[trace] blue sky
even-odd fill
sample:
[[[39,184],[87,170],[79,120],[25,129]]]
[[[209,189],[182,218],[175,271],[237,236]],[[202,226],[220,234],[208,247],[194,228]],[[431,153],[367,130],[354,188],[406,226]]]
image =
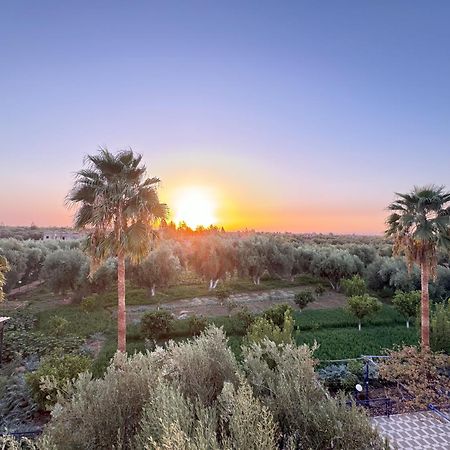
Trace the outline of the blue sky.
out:
[[[359,1],[314,2],[234,1],[98,2],[0,1],[0,98],[1,176],[0,221],[9,224],[70,224],[71,213],[64,208],[64,195],[71,186],[73,172],[81,167],[83,156],[103,144],[114,150],[129,146],[143,154],[150,171],[162,179],[161,196],[170,202],[172,189],[194,184],[216,187],[232,208],[221,219],[232,228],[246,224],[253,228],[297,231],[382,232],[385,205],[392,199],[393,191],[404,191],[419,183],[449,184],[450,150],[450,2]]]

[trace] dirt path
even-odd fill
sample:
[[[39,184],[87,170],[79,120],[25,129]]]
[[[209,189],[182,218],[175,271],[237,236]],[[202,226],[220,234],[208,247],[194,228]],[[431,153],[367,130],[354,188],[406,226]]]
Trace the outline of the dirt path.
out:
[[[168,310],[177,318],[185,318],[194,315],[201,315],[210,317],[228,315],[231,307],[227,307],[227,303],[232,305],[241,306],[246,306],[252,313],[259,313],[277,304],[286,303],[297,309],[294,301],[294,297],[296,293],[306,289],[305,287],[294,287],[292,288],[276,289],[267,291],[233,294],[225,304],[221,305],[217,298],[210,296],[185,299],[160,304],[160,308]],[[306,308],[309,309],[320,309],[337,308],[345,305],[345,296],[341,294],[331,291],[327,291],[317,300]],[[140,305],[127,307],[127,318],[129,322],[139,322],[144,313],[158,309],[158,305]]]

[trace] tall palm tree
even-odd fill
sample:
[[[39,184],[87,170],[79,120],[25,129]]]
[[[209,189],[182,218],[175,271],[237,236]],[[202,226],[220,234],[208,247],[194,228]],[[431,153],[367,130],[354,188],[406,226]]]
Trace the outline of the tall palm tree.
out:
[[[394,253],[398,254],[403,253],[406,257],[409,269],[415,263],[419,265],[421,270],[421,341],[423,350],[428,350],[430,345],[429,304],[429,296],[428,287],[430,277],[434,278],[436,273],[438,249],[450,250],[450,193],[446,191],[444,186],[429,185],[422,187],[415,187],[410,193],[404,194],[396,193],[397,198],[388,207],[392,212],[387,219],[386,235],[394,238]]]
[[[159,202],[157,191],[158,178],[145,178],[146,168],[141,162],[142,156],[128,149],[114,154],[101,147],[98,154],[86,156],[85,168],[76,173],[75,183],[67,198],[70,204],[79,205],[75,218],[75,228],[88,230],[86,249],[92,258],[91,271],[92,274],[107,257],[117,257],[118,267],[117,271],[118,307],[118,351],[126,352],[125,266],[125,258],[128,257],[134,261],[139,261],[148,254],[153,233],[152,225],[158,220],[166,217],[167,211],[166,205]]]

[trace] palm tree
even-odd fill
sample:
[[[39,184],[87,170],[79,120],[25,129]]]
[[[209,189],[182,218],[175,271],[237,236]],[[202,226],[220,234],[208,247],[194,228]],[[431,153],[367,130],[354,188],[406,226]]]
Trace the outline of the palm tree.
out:
[[[8,262],[4,256],[0,256],[0,302],[4,300],[4,295],[3,288],[6,283],[6,277],[5,275],[10,269]]]
[[[429,296],[428,287],[430,277],[435,278],[437,263],[437,249],[450,250],[449,228],[450,224],[450,193],[446,191],[444,186],[431,185],[422,187],[415,187],[410,193],[404,194],[396,193],[397,199],[389,205],[388,209],[393,212],[388,216],[386,235],[394,238],[394,254],[405,253],[409,269],[415,263],[419,265],[421,270],[421,341],[423,350],[428,350],[430,346],[429,303]]]
[[[165,218],[167,213],[167,206],[160,203],[157,192],[158,178],[145,178],[146,168],[141,162],[142,156],[134,153],[131,149],[113,154],[102,147],[97,155],[87,155],[85,168],[76,173],[75,183],[67,198],[70,204],[78,205],[78,210],[75,216],[75,228],[88,230],[86,249],[92,258],[91,275],[107,257],[117,257],[118,321],[118,351],[126,352],[125,268],[125,258],[128,257],[134,261],[139,261],[148,254],[151,240],[154,234],[152,227],[155,221]]]

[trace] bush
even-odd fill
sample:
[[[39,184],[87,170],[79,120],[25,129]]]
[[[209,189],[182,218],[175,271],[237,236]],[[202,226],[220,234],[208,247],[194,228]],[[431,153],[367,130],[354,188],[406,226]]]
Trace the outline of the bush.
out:
[[[294,326],[294,321],[289,310],[286,310],[284,317],[284,321],[282,327],[277,326],[271,321],[263,317],[257,318],[251,325],[245,338],[246,344],[258,343],[268,339],[279,345],[282,344],[291,343],[293,338]]]
[[[292,315],[293,311],[292,307],[286,304],[280,304],[273,307],[265,311],[262,317],[270,321],[275,325],[282,328],[285,320],[285,316],[286,312]]]
[[[168,373],[170,380],[180,387],[181,392],[193,400],[198,399],[204,405],[210,405],[215,401],[222,390],[225,381],[236,383],[238,368],[234,356],[228,347],[226,337],[222,329],[211,326],[193,341],[177,343],[170,341],[167,348]]]
[[[139,426],[144,405],[148,402],[160,376],[164,361],[164,352],[157,351],[146,355],[138,353],[130,357],[120,353],[116,354],[102,378],[94,380],[90,373],[86,372],[80,375],[64,394],[58,397],[58,403],[52,413],[52,419],[45,429],[44,437],[50,441],[56,450],[76,450],[88,448],[99,450],[109,450],[115,448],[125,450],[131,450],[135,448],[133,444],[134,437]]]
[[[314,294],[313,291],[308,289],[300,292],[296,294],[294,300],[297,305],[301,310],[305,308],[308,304],[313,302],[316,299]]]
[[[450,365],[450,356],[442,354],[421,351],[415,347],[406,347],[388,352],[390,358],[382,361],[379,365],[379,370],[380,378],[389,382],[402,383],[411,395],[411,399],[404,399],[405,402],[415,408],[424,409],[431,403],[437,405],[448,403],[448,397],[442,394],[450,391],[450,378],[447,372]]]
[[[243,367],[255,395],[269,408],[280,427],[285,445],[289,442],[294,448],[317,449],[355,450],[371,448],[380,450],[385,448],[382,440],[371,424],[367,416],[356,407],[348,407],[344,399],[333,399],[321,386],[314,371],[314,362],[310,349],[306,346],[297,346],[290,344],[279,346],[267,340],[259,344],[254,344],[243,349]]]
[[[255,315],[251,313],[248,307],[244,306],[239,308],[232,317],[232,321],[235,325],[235,333],[239,335],[243,335],[247,333],[248,329],[255,319]]]
[[[358,377],[354,374],[348,369],[346,364],[333,364],[323,368],[318,371],[318,375],[321,380],[327,388],[333,391],[343,390],[350,391],[354,389],[358,381]]]
[[[324,294],[326,290],[324,286],[322,284],[318,284],[314,289],[315,293],[318,297]]]
[[[228,289],[223,287],[219,287],[215,293],[216,298],[218,299],[221,305],[223,305],[225,301],[227,301],[229,298],[232,292]]]
[[[91,359],[85,356],[70,354],[63,355],[59,353],[44,358],[37,370],[26,375],[26,380],[32,391],[35,400],[41,409],[50,411],[57,401],[57,394],[67,383],[75,379],[81,373],[90,369],[91,365]]]
[[[81,300],[81,310],[87,313],[95,311],[101,308],[102,306],[101,300],[99,295],[97,294],[93,294],[91,295],[86,297]]]
[[[189,331],[192,336],[197,336],[207,328],[208,322],[206,318],[202,316],[192,315],[193,316],[189,317],[188,322]]]
[[[342,280],[341,285],[344,292],[346,296],[350,297],[355,296],[361,296],[365,294],[367,290],[366,283],[362,277],[358,275],[355,275],[351,278]]]
[[[56,336],[62,336],[67,331],[69,324],[68,320],[63,317],[57,315],[53,315],[49,320],[48,324],[51,330],[51,333],[55,335]]]
[[[431,348],[435,351],[443,351],[450,355],[450,300],[446,303],[436,305],[431,317]]]
[[[171,313],[164,310],[155,311],[149,312],[143,315],[141,322],[141,334],[143,338],[150,339],[158,339],[169,336],[171,330],[173,326],[174,320]]]

